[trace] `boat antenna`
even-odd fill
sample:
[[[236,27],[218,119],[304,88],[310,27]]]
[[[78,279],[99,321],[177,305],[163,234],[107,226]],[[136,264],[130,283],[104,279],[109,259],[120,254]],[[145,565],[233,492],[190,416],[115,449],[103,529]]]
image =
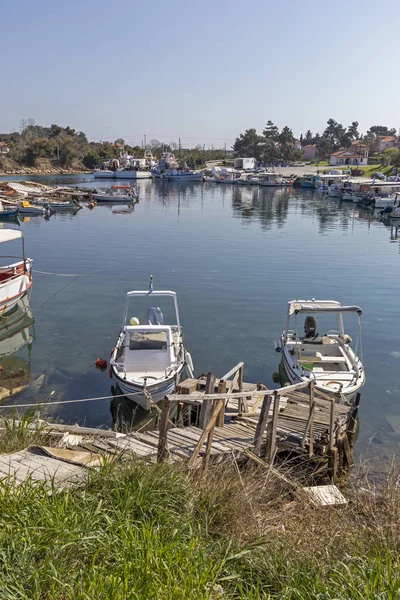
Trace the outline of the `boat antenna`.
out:
[[[152,293],[154,288],[153,287],[153,276],[151,275],[150,274],[149,290],[149,294]]]

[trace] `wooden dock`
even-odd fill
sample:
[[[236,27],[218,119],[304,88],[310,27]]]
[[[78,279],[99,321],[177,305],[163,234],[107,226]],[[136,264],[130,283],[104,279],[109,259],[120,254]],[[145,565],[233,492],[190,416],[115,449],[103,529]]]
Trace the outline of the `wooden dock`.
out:
[[[177,393],[166,398],[159,408],[158,430],[126,433],[50,423],[45,426],[45,432],[57,440],[56,447],[36,446],[16,453],[0,456],[0,477],[12,477],[18,484],[28,478],[42,482],[51,480],[53,485],[65,487],[85,478],[89,469],[96,468],[105,459],[133,455],[148,462],[182,462],[190,469],[205,468],[230,458],[240,461],[250,461],[272,465],[288,454],[307,457],[321,469],[321,461],[333,480],[351,465],[359,400],[359,395],[353,407],[340,404],[338,396],[321,394],[315,390],[313,381],[271,390],[262,386],[243,382],[244,363],[240,363],[219,380],[212,374],[196,379],[189,379],[177,385]]]

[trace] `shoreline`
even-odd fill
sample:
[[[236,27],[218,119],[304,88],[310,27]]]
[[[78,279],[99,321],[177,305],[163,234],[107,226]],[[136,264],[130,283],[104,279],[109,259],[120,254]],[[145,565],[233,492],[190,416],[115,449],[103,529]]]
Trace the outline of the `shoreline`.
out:
[[[27,167],[29,168],[24,168],[12,170],[0,171],[0,177],[27,175],[73,175],[88,174],[92,174],[93,171],[89,170],[63,169],[43,169],[33,168]]]

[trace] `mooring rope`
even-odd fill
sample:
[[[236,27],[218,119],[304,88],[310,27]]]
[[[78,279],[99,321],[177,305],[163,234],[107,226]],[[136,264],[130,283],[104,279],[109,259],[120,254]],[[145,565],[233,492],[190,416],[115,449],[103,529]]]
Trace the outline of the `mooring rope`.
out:
[[[0,409],[3,408],[23,408],[45,406],[56,405],[85,402],[102,400],[118,398],[124,397],[128,397],[141,395],[141,392],[133,392],[128,394],[112,395],[107,396],[86,398],[80,399],[70,400],[66,400],[50,401],[38,403],[31,403],[15,405],[16,404],[6,404],[0,405]]]

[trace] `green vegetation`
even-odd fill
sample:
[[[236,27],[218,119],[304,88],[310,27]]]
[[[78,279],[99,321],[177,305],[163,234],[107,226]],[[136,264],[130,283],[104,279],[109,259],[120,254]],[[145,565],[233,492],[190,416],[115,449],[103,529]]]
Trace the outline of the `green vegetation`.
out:
[[[399,509],[400,491],[396,485],[397,474],[392,473],[382,491],[370,491],[367,480],[355,481],[347,493],[351,497],[348,507],[314,508],[293,485],[267,467],[249,466],[240,473],[234,461],[210,469],[208,473],[189,474],[175,465],[149,465],[126,457],[112,463],[105,463],[99,472],[89,472],[88,481],[76,487],[59,490],[27,482],[16,489],[12,481],[0,481],[0,598],[35,600],[165,600],[267,599],[278,598],[283,600],[397,598],[400,590],[400,527]],[[26,425],[17,433],[10,423],[1,447],[11,443],[13,449],[24,441],[32,443]]]
[[[10,152],[0,159],[0,168],[1,163],[10,159],[18,166],[40,168],[44,166],[56,168],[66,168],[78,170],[91,169],[110,159],[119,158],[122,149],[137,157],[143,157],[144,149],[139,146],[130,146],[121,138],[114,141],[89,141],[84,133],[76,130],[68,126],[64,127],[54,124],[49,127],[37,125],[34,119],[24,119],[21,123],[20,131],[7,134],[0,134],[0,142],[4,142],[9,146]],[[198,167],[208,160],[217,160],[225,158],[229,152],[215,148],[208,149],[200,145],[190,148],[179,147],[174,141],[165,144],[155,139],[146,144],[146,150],[151,150],[153,156],[158,157],[164,152],[170,152],[177,151],[181,159],[191,167]]]
[[[327,125],[323,133],[314,134],[308,129],[305,134],[301,134],[299,140],[295,140],[292,130],[286,125],[281,131],[272,121],[268,121],[261,135],[257,133],[256,129],[250,129],[236,138],[233,148],[235,156],[253,156],[259,160],[270,164],[294,162],[302,159],[302,154],[299,148],[308,145],[316,145],[317,160],[322,167],[332,153],[340,149],[352,148],[356,152],[361,152],[366,145],[370,155],[377,153],[379,146],[379,136],[396,136],[396,129],[380,125],[372,126],[364,135],[360,135],[358,129],[359,123],[355,120],[347,128],[331,118],[327,120]],[[400,150],[389,148],[382,152],[378,157],[386,165],[393,165],[400,166]]]

